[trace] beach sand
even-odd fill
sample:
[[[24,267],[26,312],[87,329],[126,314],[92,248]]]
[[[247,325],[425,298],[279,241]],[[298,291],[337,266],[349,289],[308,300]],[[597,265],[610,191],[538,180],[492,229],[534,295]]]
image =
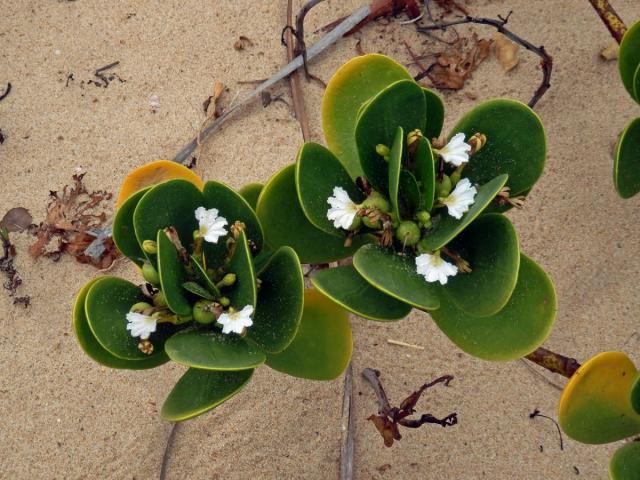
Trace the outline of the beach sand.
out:
[[[172,157],[197,131],[204,118],[202,104],[219,80],[230,88],[226,101],[252,88],[237,82],[267,78],[286,62],[279,35],[286,20],[286,2],[122,1],[1,1],[0,6],[0,82],[14,85],[10,95],[0,102],[0,128],[7,138],[0,148],[0,210],[23,205],[41,222],[50,190],[61,190],[78,166],[86,170],[87,187],[115,192],[127,171],[155,159]],[[558,320],[545,346],[583,361],[602,350],[623,350],[640,363],[638,327],[640,252],[640,196],[623,202],[612,185],[612,147],[623,126],[640,111],[621,86],[615,62],[603,62],[598,53],[613,40],[586,1],[474,1],[468,4],[473,14],[492,17],[513,10],[509,28],[537,45],[543,43],[554,59],[552,87],[535,108],[547,130],[548,156],[545,173],[529,197],[526,209],[509,213],[518,230],[523,251],[543,266],[557,285]],[[461,353],[435,326],[426,314],[414,313],[402,322],[383,324],[353,318],[354,350],[355,478],[360,479],[605,479],[608,459],[618,445],[588,446],[566,439],[561,452],[554,424],[543,418],[528,419],[534,408],[555,418],[559,392],[520,362],[488,363]],[[33,239],[26,234],[12,235],[19,253],[15,263],[24,281],[19,293],[32,296],[32,305],[25,310],[0,291],[0,479],[157,479],[170,427],[157,412],[183,369],[173,364],[142,372],[108,370],[94,363],[80,350],[71,331],[70,316],[74,295],[85,282],[101,273],[66,256],[56,263],[46,259],[32,260],[25,251]],[[244,391],[211,413],[179,426],[167,468],[167,479],[332,479],[338,477],[343,380],[313,382],[285,376],[263,367]],[[238,188],[247,182],[262,181],[293,160],[302,141],[299,126],[287,104],[276,102],[263,109],[259,102],[241,112],[203,146],[195,171],[206,179],[218,179]],[[449,388],[437,387],[423,396],[417,410],[441,416],[457,411],[460,423],[452,428],[429,426],[403,432],[403,439],[388,449],[367,417],[378,409],[372,391],[359,374],[365,366],[379,369],[391,400],[397,402],[426,381],[446,373],[456,376]],[[483,63],[462,91],[444,93],[447,129],[477,101],[502,95],[527,102],[540,81],[539,58],[522,50],[518,67],[505,75],[494,57]],[[338,66],[355,55],[359,38],[364,52],[382,52],[409,64],[404,39],[417,51],[440,51],[444,45],[417,34],[411,26],[371,24],[354,36],[342,40],[311,64],[312,73],[327,81]],[[329,0],[311,11],[307,26],[309,44],[323,35],[315,30],[361,5],[357,0]],[[302,82],[314,141],[322,141],[319,109],[323,90],[315,82]],[[96,68],[119,60],[114,70],[125,82],[114,81],[105,89],[87,83]],[[629,25],[640,16],[638,2],[618,0],[614,6]],[[119,262],[108,274],[136,279],[128,262]],[[387,338],[421,345],[424,350],[388,345]],[[232,46],[241,34],[254,43],[238,52]],[[291,105],[288,83],[273,88]],[[492,28],[475,28],[481,37],[492,37]],[[160,105],[154,114],[149,102],[156,97]],[[544,374],[561,385],[564,379]]]

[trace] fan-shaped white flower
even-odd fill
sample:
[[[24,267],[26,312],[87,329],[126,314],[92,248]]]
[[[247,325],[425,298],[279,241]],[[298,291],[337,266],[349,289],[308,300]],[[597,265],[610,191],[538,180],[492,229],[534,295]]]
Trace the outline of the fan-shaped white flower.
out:
[[[455,218],[460,219],[464,213],[468,211],[470,206],[474,203],[475,195],[478,193],[476,189],[466,177],[457,183],[455,188],[446,198],[441,200],[443,204],[447,206],[449,214]]]
[[[444,160],[446,162],[457,167],[469,161],[469,153],[473,147],[465,142],[465,133],[458,133],[451,138],[451,140],[441,149],[436,151]]]
[[[342,187],[336,186],[333,190],[333,196],[328,197],[327,202],[330,206],[327,212],[327,218],[333,222],[335,228],[349,229],[353,223],[360,207],[353,202],[346,191]]]
[[[245,328],[252,326],[253,323],[251,317],[254,310],[253,306],[247,305],[242,310],[238,311],[222,313],[218,319],[217,322],[223,326],[222,333],[226,334],[233,333],[241,334]]]
[[[219,211],[214,208],[208,210],[203,207],[198,207],[195,211],[195,216],[199,223],[199,236],[204,238],[205,241],[212,243],[217,243],[220,237],[227,235],[228,231],[224,228],[229,222],[223,217],[219,216]]]
[[[428,282],[434,282],[439,281],[443,286],[448,282],[448,277],[457,275],[458,268],[454,265],[442,259],[439,252],[432,254],[424,253],[415,258],[417,273],[424,276],[425,280]]]
[[[150,334],[156,331],[157,324],[156,319],[148,315],[136,312],[128,312],[126,315],[126,319],[128,323],[126,329],[130,331],[132,337],[138,337],[143,340],[149,339]]]

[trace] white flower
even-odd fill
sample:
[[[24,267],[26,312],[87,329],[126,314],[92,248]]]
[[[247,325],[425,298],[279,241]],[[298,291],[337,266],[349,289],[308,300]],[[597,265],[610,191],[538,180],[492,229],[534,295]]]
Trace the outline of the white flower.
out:
[[[223,326],[222,333],[226,334],[234,332],[233,333],[241,334],[246,327],[250,327],[253,323],[251,317],[254,310],[253,306],[247,305],[242,310],[229,313],[222,313],[218,319],[217,322]]]
[[[327,203],[332,207],[327,212],[327,218],[333,221],[334,227],[337,228],[349,229],[353,223],[357,213],[359,211],[360,207],[353,202],[349,197],[347,192],[343,188],[336,186],[333,190],[333,195],[327,199]]]
[[[205,241],[212,243],[217,243],[220,237],[227,235],[228,231],[224,228],[228,223],[224,217],[218,216],[219,212],[216,208],[208,209],[208,210],[203,207],[198,207],[195,211],[195,216],[199,223],[199,235],[204,238]]]
[[[157,324],[156,319],[152,318],[151,316],[135,312],[128,312],[126,316],[127,323],[127,330],[130,330],[132,337],[140,337],[140,339],[145,340],[149,338],[150,334],[156,331]]]
[[[438,281],[444,286],[447,282],[449,276],[455,276],[458,271],[456,266],[442,259],[439,252],[432,254],[422,254],[415,258],[417,273],[424,276],[426,282],[434,282]]]
[[[469,153],[472,147],[468,144],[464,142],[465,138],[465,133],[458,133],[451,138],[451,140],[441,149],[436,151],[444,160],[444,161],[457,167],[469,161]]]
[[[442,203],[447,206],[449,214],[455,218],[460,219],[464,213],[468,211],[470,206],[474,203],[474,199],[477,192],[476,188],[471,183],[468,178],[464,178],[457,183],[455,189],[450,193],[448,197],[442,200]]]

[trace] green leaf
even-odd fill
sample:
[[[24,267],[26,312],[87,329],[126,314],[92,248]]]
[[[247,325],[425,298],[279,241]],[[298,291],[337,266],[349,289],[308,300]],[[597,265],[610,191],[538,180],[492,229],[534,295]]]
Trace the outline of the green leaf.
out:
[[[157,252],[158,272],[161,288],[168,306],[171,311],[179,315],[190,315],[192,311],[192,305],[186,296],[182,286],[187,280],[187,276],[184,265],[180,261],[176,248],[164,231],[160,230],[157,233]]]
[[[402,128],[398,127],[394,138],[389,157],[388,168],[388,190],[393,213],[395,214],[395,218],[400,219],[399,198],[400,173],[402,168],[402,164],[404,141],[404,133]]]
[[[444,104],[440,96],[431,90],[423,87],[427,108],[426,125],[422,131],[424,136],[429,142],[434,138],[439,138],[444,121]]]
[[[634,97],[639,104],[640,102],[640,64],[638,64],[634,76]]]
[[[387,162],[376,151],[376,145],[381,144],[389,146],[394,142],[398,127],[402,128],[407,134],[416,129],[424,129],[426,114],[426,101],[421,87],[412,80],[401,80],[388,87],[371,100],[363,109],[357,120],[355,135],[360,162],[364,175],[373,187],[381,193],[387,193],[389,181]]]
[[[414,157],[414,165],[415,177],[418,183],[421,195],[421,209],[430,213],[434,203],[435,193],[435,166],[433,154],[429,141],[424,137],[420,139]]]
[[[412,80],[412,76],[403,66],[386,56],[375,54],[370,54],[356,57],[341,66],[330,80],[325,91],[322,104],[322,123],[327,145],[343,164],[353,180],[363,175],[355,141],[355,129],[358,112],[362,105],[390,85],[399,80]]]
[[[159,365],[169,360],[164,351],[164,343],[167,337],[174,331],[174,327],[164,324],[159,324],[156,332],[152,333],[149,339],[153,345],[154,349],[151,355],[144,354],[138,347],[139,339],[132,337],[126,328],[127,324],[126,315],[133,304],[147,300],[137,286],[125,280],[106,276],[96,280],[88,290],[85,302],[85,313],[91,331],[100,345],[112,355],[121,359],[139,362],[144,362],[145,368],[149,368],[152,364]]]
[[[411,305],[397,300],[372,286],[360,276],[353,266],[343,266],[316,271],[310,279],[316,289],[341,306],[358,315],[372,320],[383,321],[398,320],[408,315],[412,309]]]
[[[215,300],[215,296],[208,290],[204,287],[197,283],[192,281],[188,281],[184,283],[183,282],[182,287],[189,292],[194,294],[204,299],[211,300]]]
[[[327,218],[327,214],[329,207],[327,200],[333,193],[334,187],[342,187],[348,194],[351,200],[358,204],[364,200],[364,196],[356,186],[338,159],[326,148],[316,143],[305,143],[299,151],[296,166],[296,184],[300,205],[309,222],[319,229],[329,234],[336,235],[343,235],[343,232],[335,228],[332,221]]]
[[[231,300],[231,305],[239,310],[248,305],[255,307],[257,300],[257,295],[256,276],[253,267],[253,263],[246,236],[243,231],[237,240],[236,249],[227,269],[225,273],[232,273],[236,274],[236,281],[233,286],[222,292],[226,296]]]
[[[137,241],[141,246],[144,240],[157,240],[157,231],[169,227],[175,227],[183,246],[188,249],[193,242],[193,231],[197,229],[199,225],[195,217],[195,209],[205,204],[201,191],[190,182],[183,180],[170,180],[150,188],[140,200],[134,212],[133,219]],[[155,265],[156,261],[155,255],[146,254],[150,261]]]
[[[638,373],[631,388],[630,397],[631,404],[636,413],[640,415],[640,373]]]
[[[146,257],[139,244],[135,234],[133,219],[134,212],[142,196],[150,189],[146,188],[136,192],[129,197],[117,210],[113,221],[112,236],[114,242],[119,251],[141,267]]]
[[[257,204],[258,199],[264,185],[260,183],[249,183],[241,188],[238,193],[243,197],[252,208],[255,211]]]
[[[392,297],[420,309],[429,310],[437,309],[440,304],[439,295],[441,291],[440,287],[432,283],[426,282],[424,278],[416,273],[415,259],[414,255],[402,255],[377,245],[367,245],[358,250],[353,259],[353,264],[358,273],[375,288]]]
[[[640,118],[636,118],[629,123],[623,132],[618,142],[614,160],[614,184],[620,196],[625,199],[633,196],[640,191]]]
[[[526,105],[518,101],[505,99],[496,99],[483,102],[465,115],[452,130],[450,137],[459,132],[464,132],[467,139],[479,132],[486,135],[487,141],[481,150],[472,156],[464,171],[464,175],[474,183],[483,184],[502,174],[508,174],[509,178],[507,184],[510,188],[512,195],[518,195],[530,189],[536,182],[543,171],[546,154],[546,146],[544,129],[538,115]]]
[[[190,368],[181,378],[172,390],[162,406],[161,415],[164,420],[176,422],[187,420],[206,412],[221,404],[239,392],[246,385],[253,374],[253,370],[231,371],[212,371]]]
[[[631,441],[616,450],[609,463],[609,480],[640,480],[640,442],[636,441]]]
[[[134,360],[127,360],[117,357],[112,354],[101,345],[95,337],[88,323],[85,311],[85,302],[88,291],[98,279],[94,279],[85,284],[77,295],[73,309],[72,325],[74,333],[79,344],[82,349],[90,358],[99,363],[110,368],[127,369],[146,369],[155,367],[169,360],[163,356],[156,356],[148,359]]]
[[[413,174],[407,170],[402,169],[400,173],[399,190],[399,198],[401,218],[412,218],[415,211],[419,209],[421,196],[417,181]]]
[[[265,362],[266,358],[264,353],[236,334],[225,335],[217,331],[209,330],[188,329],[175,334],[165,343],[165,350],[167,354],[174,362],[190,367],[207,370],[239,370],[252,369]]]
[[[450,279],[444,290],[456,306],[470,316],[484,317],[497,313],[506,305],[516,286],[520,261],[520,257],[517,233],[508,218],[499,214],[488,214],[482,216],[460,235],[454,241],[449,247],[469,263],[473,271],[469,273],[459,273]]]
[[[199,259],[195,256],[191,254],[191,264],[193,267],[194,272],[197,278],[199,278],[208,288],[212,292],[216,295],[220,296],[220,292],[215,283],[211,278],[204,267]]]
[[[293,249],[286,247],[281,247],[270,259],[259,273],[260,283],[257,306],[253,319],[253,326],[247,330],[247,337],[267,353],[278,353],[285,349],[291,342],[295,336],[301,320],[304,304],[304,282],[303,273],[297,256]]]
[[[304,311],[298,332],[292,342],[286,349],[279,353],[267,356],[267,365],[276,370],[293,376],[315,380],[329,380],[334,379],[341,375],[350,361],[352,350],[352,336],[347,312],[314,290],[306,290],[304,300]]]
[[[328,234],[314,227],[308,220],[299,204],[295,181],[295,165],[290,165],[275,174],[266,185],[258,201],[257,213],[265,231],[266,241],[275,249],[285,245],[294,249],[302,263],[323,263],[335,261],[352,255],[366,240],[362,237],[355,237],[351,247],[344,247],[345,238]]]
[[[449,215],[447,207],[442,208],[440,221],[433,229],[425,239],[424,244],[425,248],[434,251],[438,250],[449,243],[476,219],[484,209],[488,207],[501,189],[507,181],[507,175],[500,175],[487,183],[479,187],[474,202],[466,213],[459,220]]]
[[[519,274],[515,289],[505,307],[494,315],[481,318],[469,316],[455,306],[453,302],[443,297],[439,309],[429,313],[431,317],[452,342],[468,354],[485,360],[506,361],[520,358],[534,351],[547,337],[553,325],[556,309],[556,299],[554,287],[544,271],[528,257],[521,255]]]
[[[640,64],[640,22],[637,22],[629,28],[624,35],[619,49],[618,64],[620,75],[625,88],[634,99],[640,103],[640,98],[634,93],[634,76]]]

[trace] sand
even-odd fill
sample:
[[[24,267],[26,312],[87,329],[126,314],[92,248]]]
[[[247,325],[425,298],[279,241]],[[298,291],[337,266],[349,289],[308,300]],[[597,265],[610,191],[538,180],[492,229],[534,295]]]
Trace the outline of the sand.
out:
[[[251,87],[236,82],[265,78],[283,65],[285,53],[279,42],[287,2],[223,2],[179,1],[113,2],[81,1],[0,2],[0,83],[13,82],[13,91],[0,105],[0,127],[8,139],[0,147],[2,211],[18,205],[28,208],[39,222],[49,193],[68,183],[76,167],[87,169],[87,186],[115,191],[126,172],[150,160],[171,157],[194,135],[203,119],[202,103],[218,80],[231,87],[230,97]],[[615,62],[602,62],[598,52],[612,40],[586,1],[477,1],[470,6],[475,14],[493,16],[515,10],[509,26],[533,43],[545,45],[554,58],[552,87],[536,108],[548,131],[548,166],[524,210],[510,213],[519,231],[523,251],[540,263],[555,281],[559,302],[556,326],[545,346],[583,360],[602,350],[624,350],[640,363],[638,328],[640,227],[637,221],[640,199],[619,200],[612,186],[612,146],[620,130],[639,111],[620,84]],[[559,392],[519,363],[487,363],[470,357],[456,349],[424,314],[415,313],[403,321],[386,325],[353,318],[354,339],[356,479],[603,479],[608,458],[617,446],[586,446],[566,439],[561,452],[555,428],[548,420],[527,418],[534,407],[554,417]],[[146,372],[115,371],[100,367],[87,358],[78,347],[70,329],[71,303],[79,287],[100,273],[71,259],[34,261],[25,253],[31,239],[25,234],[14,236],[18,250],[17,265],[24,282],[21,292],[32,296],[32,306],[24,310],[0,291],[0,477],[8,479],[157,478],[170,425],[159,418],[158,408],[183,369],[172,364]],[[167,472],[168,479],[329,479],[338,477],[342,380],[320,383],[286,377],[265,367],[258,370],[249,387],[222,407],[179,427]],[[288,105],[277,102],[265,108],[255,104],[225,126],[203,149],[195,170],[205,178],[216,178],[237,187],[264,179],[293,160],[302,138]],[[456,410],[461,423],[453,428],[427,427],[405,432],[404,439],[388,450],[367,418],[376,408],[374,396],[358,373],[366,366],[380,369],[391,400],[398,400],[425,381],[448,372],[456,377],[450,388],[437,388],[417,405],[439,416]],[[505,76],[494,58],[482,65],[462,92],[445,93],[448,127],[474,104],[469,92],[481,99],[505,96],[527,101],[539,81],[538,58],[523,52],[518,68]],[[419,49],[442,45],[423,41],[410,27],[371,25],[353,37],[341,41],[311,65],[314,73],[326,81],[339,65],[354,55],[358,38],[366,52],[380,51],[408,63],[403,38]],[[309,42],[320,37],[313,30],[361,5],[357,0],[331,0],[313,10],[308,22]],[[302,82],[314,140],[322,141],[319,112],[322,90],[317,84]],[[100,88],[86,84],[94,69],[117,60],[121,63],[114,71],[127,81]],[[618,0],[614,5],[628,24],[640,16],[638,2]],[[239,35],[250,37],[254,45],[239,53],[232,46]],[[109,273],[134,279],[132,268],[123,261]],[[420,344],[424,351],[388,345],[388,338]],[[289,89],[284,83],[273,90],[290,103]],[[148,102],[156,95],[160,107],[154,114]],[[478,29],[481,36],[492,36],[491,29]],[[69,72],[76,78],[65,86]]]

